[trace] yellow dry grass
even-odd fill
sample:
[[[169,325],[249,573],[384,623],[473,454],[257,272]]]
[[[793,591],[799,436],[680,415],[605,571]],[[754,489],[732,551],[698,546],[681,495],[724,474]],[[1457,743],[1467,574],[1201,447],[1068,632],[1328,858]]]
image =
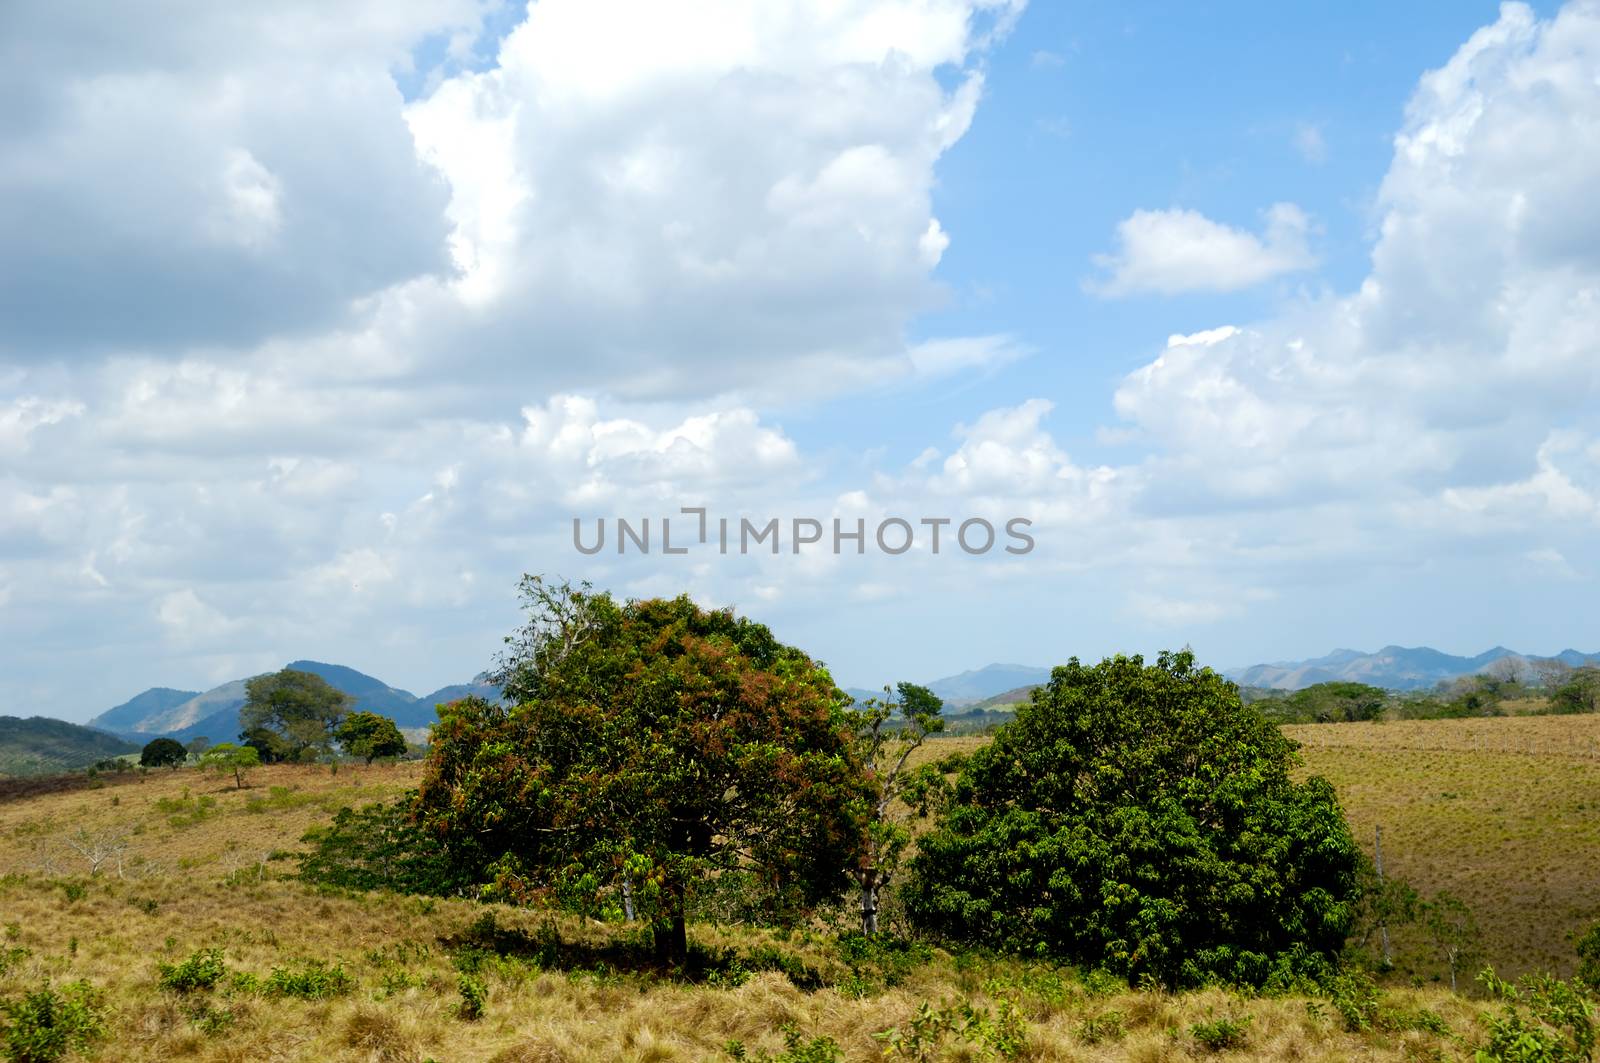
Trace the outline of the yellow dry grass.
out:
[[[1292,726],[1284,730],[1302,745],[1307,771],[1324,775],[1335,785],[1353,830],[1369,855],[1373,850],[1375,828],[1382,826],[1385,868],[1425,893],[1448,889],[1471,906],[1484,936],[1484,958],[1505,975],[1543,969],[1570,975],[1576,959],[1569,937],[1600,919],[1600,716],[1581,715]],[[1441,974],[1440,963],[1420,935],[1408,933],[1398,937],[1400,966],[1428,979]]]

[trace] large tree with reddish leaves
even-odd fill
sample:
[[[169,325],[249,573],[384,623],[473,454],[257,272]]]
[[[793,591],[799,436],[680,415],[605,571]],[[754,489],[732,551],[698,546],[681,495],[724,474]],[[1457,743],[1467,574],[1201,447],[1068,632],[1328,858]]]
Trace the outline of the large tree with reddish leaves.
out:
[[[534,581],[527,585],[530,623],[508,642],[522,655],[503,670],[522,701],[510,707],[470,699],[442,708],[418,801],[420,819],[454,855],[512,896],[544,893],[593,910],[619,902],[652,923],[661,960],[680,964],[686,955],[685,900],[692,883],[713,875],[748,874],[801,906],[838,894],[860,854],[870,790],[854,751],[847,701],[818,662],[776,640],[767,628],[726,610],[704,610],[685,597],[618,603],[607,595]]]

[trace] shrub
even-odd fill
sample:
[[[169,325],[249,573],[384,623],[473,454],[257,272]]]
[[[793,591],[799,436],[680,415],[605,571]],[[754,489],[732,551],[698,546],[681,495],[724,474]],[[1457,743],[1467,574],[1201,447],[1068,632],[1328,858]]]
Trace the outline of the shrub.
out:
[[[463,972],[458,979],[458,989],[461,999],[457,1012],[460,1018],[467,1021],[475,1021],[483,1017],[486,1010],[488,990],[484,981],[476,975]]]
[[[1490,1035],[1474,1056],[1478,1063],[1589,1063],[1595,1043],[1591,1005],[1581,983],[1574,984],[1546,975],[1527,976],[1515,985],[1500,979],[1488,968],[1478,976],[1490,995],[1500,1001],[1501,1014],[1483,1016]]]
[[[1290,775],[1297,762],[1293,744],[1254,708],[1242,705],[1237,688],[1184,653],[1164,653],[1149,667],[1138,656],[1060,667],[988,746],[973,754],[936,829],[921,839],[903,900],[916,923],[949,937],[1104,967],[1116,974],[1177,986],[1211,982],[1257,986],[1325,975],[1350,926],[1359,854],[1330,784],[1318,777],[1297,783]]]
[[[354,987],[354,980],[341,965],[329,966],[319,961],[311,961],[296,969],[274,968],[261,984],[262,990],[272,996],[289,996],[307,1000],[320,1000],[348,994]]]
[[[52,1063],[72,1051],[79,1051],[87,1048],[105,1034],[104,1009],[100,994],[85,981],[68,984],[59,993],[48,984],[0,1007],[4,1017],[4,1042],[7,1058],[12,1063]]]
[[[159,964],[159,985],[165,990],[182,993],[213,989],[225,975],[226,969],[222,950],[218,948],[198,949],[180,964]]]
[[[1200,1046],[1214,1053],[1240,1048],[1245,1045],[1252,1017],[1247,1015],[1240,1018],[1225,1016],[1210,1019],[1193,1024],[1190,1028],[1191,1034]]]
[[[1576,940],[1576,950],[1579,960],[1577,977],[1593,989],[1600,990],[1600,922]]]
[[[1126,1019],[1120,1012],[1112,1010],[1086,1018],[1079,1026],[1077,1032],[1078,1039],[1091,1046],[1110,1041],[1118,1041],[1126,1036]]]

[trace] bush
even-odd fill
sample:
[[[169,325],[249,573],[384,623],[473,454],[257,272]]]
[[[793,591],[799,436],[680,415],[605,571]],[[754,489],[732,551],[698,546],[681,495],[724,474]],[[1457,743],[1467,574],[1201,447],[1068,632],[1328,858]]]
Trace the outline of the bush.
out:
[[[220,948],[198,949],[180,964],[159,964],[159,985],[165,990],[182,993],[213,989],[227,973],[223,953]]]
[[[329,966],[319,961],[312,961],[296,969],[274,968],[261,984],[262,990],[272,996],[289,996],[307,1000],[320,1000],[348,994],[354,989],[354,980],[341,965]]]
[[[1489,994],[1501,1003],[1501,1014],[1484,1016],[1490,1035],[1474,1056],[1478,1063],[1589,1063],[1595,1043],[1591,1004],[1581,983],[1574,984],[1546,975],[1529,976],[1514,984],[1501,980],[1488,968],[1479,977]]]
[[[1591,989],[1600,990],[1600,924],[1597,924],[1577,939],[1576,946],[1579,962],[1577,977],[1588,985]]]
[[[488,991],[485,982],[475,974],[463,973],[458,980],[458,989],[461,999],[457,1011],[460,1018],[467,1021],[475,1021],[483,1017],[486,1010]]]
[[[1298,762],[1291,742],[1256,710],[1242,704],[1237,688],[1184,653],[1164,654],[1150,667],[1140,657],[1116,657],[1089,668],[1074,661],[1058,669],[987,747],[975,752],[957,782],[955,799],[932,832],[922,838],[903,899],[918,925],[954,938],[1105,968],[1118,975],[1179,986],[1211,982],[1258,986],[1326,976],[1350,928],[1359,854],[1330,784],[1318,777],[1297,784],[1289,774]]]
[[[1190,1029],[1191,1034],[1200,1046],[1214,1053],[1241,1048],[1245,1045],[1252,1017],[1247,1015],[1237,1019],[1228,1016],[1218,1017],[1193,1024]]]
[[[4,1042],[7,1059],[14,1063],[52,1063],[72,1051],[82,1051],[105,1034],[104,1009],[100,994],[85,981],[68,984],[59,993],[48,984],[0,1007],[4,1017]]]

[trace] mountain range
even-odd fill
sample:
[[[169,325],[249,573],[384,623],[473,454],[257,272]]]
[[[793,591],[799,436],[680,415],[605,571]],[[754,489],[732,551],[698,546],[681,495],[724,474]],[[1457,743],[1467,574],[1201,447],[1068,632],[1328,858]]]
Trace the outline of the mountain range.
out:
[[[239,678],[202,692],[162,688],[151,688],[91,719],[87,726],[130,738],[147,739],[161,734],[184,742],[201,735],[215,742],[236,740],[240,730],[239,711],[245,702],[247,678]],[[402,730],[426,728],[437,719],[436,706],[474,693],[496,699],[500,691],[481,677],[469,683],[451,685],[420,697],[346,666],[299,659],[284,667],[317,674],[334,687],[353,697],[352,709],[375,712],[393,719]]]
[[[1442,682],[1500,667],[1525,676],[1545,662],[1558,661],[1571,667],[1600,664],[1600,654],[1566,650],[1551,657],[1532,656],[1499,646],[1471,657],[1456,656],[1427,647],[1408,648],[1390,645],[1372,653],[1343,648],[1314,659],[1259,664],[1224,672],[1241,686],[1293,690],[1329,681],[1353,681],[1396,690],[1426,689]],[[166,735],[185,741],[201,735],[216,741],[235,739],[239,731],[238,713],[245,700],[246,677],[201,692],[161,687],[149,689],[88,721],[90,727],[135,740]],[[424,729],[437,719],[435,707],[472,693],[496,699],[500,692],[481,676],[469,683],[454,684],[420,697],[346,666],[299,659],[285,667],[312,672],[353,697],[355,708],[389,716],[404,730]],[[1029,689],[1048,680],[1049,668],[997,663],[925,683],[954,710],[1025,700]],[[882,692],[858,688],[846,688],[858,702]]]
[[[1260,664],[1224,672],[1241,686],[1288,690],[1297,690],[1323,682],[1352,681],[1393,690],[1415,690],[1431,688],[1438,683],[1502,668],[1521,679],[1536,673],[1540,665],[1555,661],[1573,668],[1600,664],[1600,653],[1584,653],[1570,648],[1550,657],[1523,654],[1500,646],[1470,657],[1452,655],[1427,647],[1410,648],[1391,645],[1371,653],[1341,648],[1315,659]]]

